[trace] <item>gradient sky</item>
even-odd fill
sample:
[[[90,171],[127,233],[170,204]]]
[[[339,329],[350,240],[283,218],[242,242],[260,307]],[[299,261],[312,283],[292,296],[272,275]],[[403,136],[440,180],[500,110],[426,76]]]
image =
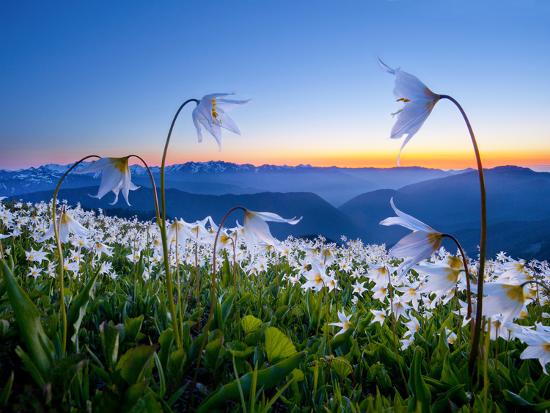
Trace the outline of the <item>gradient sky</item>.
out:
[[[198,145],[188,109],[182,114],[174,133],[169,162],[217,159],[237,162],[364,166],[393,166],[401,142],[388,138],[393,121],[390,115],[399,106],[392,96],[393,78],[378,67],[376,56],[418,76],[436,92],[451,94],[463,104],[473,124],[487,166],[514,163],[542,168],[550,164],[550,2],[545,0],[447,0],[299,1],[295,0],[201,1],[1,1],[0,7],[0,168],[17,168],[49,162],[69,162],[90,153],[116,157],[135,152],[158,165],[168,125],[181,100],[213,92],[233,91],[253,101],[230,113],[242,130],[242,136],[225,133],[222,153],[211,138]],[[457,110],[443,100],[404,151],[401,164],[453,168],[474,165],[468,135]]]

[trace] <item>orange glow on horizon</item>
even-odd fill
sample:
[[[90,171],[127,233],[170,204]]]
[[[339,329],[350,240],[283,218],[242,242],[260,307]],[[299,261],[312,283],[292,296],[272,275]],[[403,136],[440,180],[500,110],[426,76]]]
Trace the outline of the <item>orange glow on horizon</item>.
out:
[[[323,153],[290,153],[278,152],[247,154],[232,153],[228,151],[215,154],[181,154],[173,153],[168,156],[167,164],[178,164],[192,161],[199,162],[214,160],[221,160],[240,164],[247,163],[257,165],[270,164],[295,166],[301,164],[310,164],[316,166],[361,167],[396,167],[397,152],[382,152],[356,153],[334,152],[329,154]],[[474,155],[470,152],[439,152],[425,153],[410,151],[405,151],[401,157],[401,166],[418,166],[443,169],[461,169],[476,166]],[[550,151],[506,151],[490,152],[482,152],[482,159],[484,166],[488,168],[505,165],[531,166],[536,165],[550,165]],[[152,155],[145,158],[154,165],[159,163],[155,159],[157,155]]]

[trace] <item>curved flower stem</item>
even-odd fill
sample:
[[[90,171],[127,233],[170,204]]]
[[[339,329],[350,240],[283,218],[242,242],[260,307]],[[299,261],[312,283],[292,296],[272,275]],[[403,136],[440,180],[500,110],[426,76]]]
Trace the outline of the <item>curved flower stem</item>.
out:
[[[198,357],[196,371],[197,372],[200,365],[201,355],[208,339],[208,333],[213,319],[217,298],[217,270],[216,261],[217,243],[221,232],[224,226],[225,222],[232,213],[238,210],[240,210],[246,213],[247,209],[242,206],[235,206],[228,210],[220,222],[215,238],[213,246],[212,267],[211,294],[210,292],[210,306],[208,318],[203,333],[203,341],[201,345],[201,349]],[[195,374],[195,380],[196,378],[196,373]]]
[[[162,213],[159,224],[161,235],[163,254],[164,267],[166,275],[167,293],[168,304],[172,320],[172,326],[178,349],[183,347],[182,337],[180,336],[177,318],[177,314],[174,302],[172,276],[171,278],[166,226],[166,207],[165,184],[165,166],[167,153],[169,144],[175,123],[181,111],[188,103],[192,102],[199,103],[198,99],[188,99],[180,105],[173,118],[167,137],[164,148],[160,172],[161,209]]]
[[[97,155],[88,155],[75,163],[62,175],[55,188],[52,198],[52,206],[51,208],[52,222],[57,249],[59,262],[58,267],[58,273],[60,293],[60,310],[63,330],[62,335],[62,340],[61,344],[62,348],[62,354],[65,354],[67,337],[67,315],[64,300],[64,263],[62,245],[59,235],[60,227],[56,215],[56,206],[58,193],[63,182],[68,174],[76,168],[80,164],[86,160],[92,158],[102,158]]]
[[[470,318],[472,313],[471,289],[470,280],[471,276],[469,272],[468,265],[467,257],[462,247],[457,238],[449,234],[442,234],[442,236],[451,239],[456,245],[461,255],[465,272],[466,277],[467,297],[467,318]]]
[[[483,168],[480,154],[476,139],[470,122],[462,106],[452,97],[448,95],[440,95],[440,99],[447,99],[454,103],[462,115],[468,129],[471,139],[476,158],[479,179],[480,193],[480,201],[481,205],[480,212],[481,223],[479,263],[477,294],[477,300],[475,324],[471,350],[468,364],[470,373],[473,375],[476,358],[478,357],[483,315],[482,309],[483,297],[484,275],[486,252],[487,222],[486,211],[486,192]]]
[[[160,225],[161,219],[159,204],[158,197],[157,189],[153,174],[149,166],[145,160],[141,156],[134,154],[128,156],[129,158],[134,157],[141,161],[145,168],[149,176],[152,187],[156,218],[158,224]]]
[[[542,282],[537,280],[530,280],[525,282],[520,285],[523,288],[525,285],[530,284],[535,284],[538,286],[542,287],[546,292],[546,293],[550,295],[550,287]]]

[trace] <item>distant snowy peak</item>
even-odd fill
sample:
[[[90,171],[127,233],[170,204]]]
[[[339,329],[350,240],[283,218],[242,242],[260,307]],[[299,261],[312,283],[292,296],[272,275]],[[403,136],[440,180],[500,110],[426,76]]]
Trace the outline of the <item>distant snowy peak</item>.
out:
[[[205,162],[188,162],[180,164],[175,164],[166,166],[166,175],[194,174],[212,174],[235,173],[288,172],[294,171],[301,172],[310,170],[355,169],[380,169],[378,168],[351,168],[329,167],[318,167],[307,164],[301,164],[294,166],[265,164],[257,166],[250,164],[239,164],[222,161],[209,161]],[[53,177],[60,177],[73,164],[57,164],[51,163],[37,167],[33,167],[17,170],[0,170],[0,174],[9,175],[13,178],[21,178],[28,177],[36,179],[50,179]],[[139,176],[146,175],[147,171],[141,164],[136,163],[130,166],[131,173]],[[428,168],[416,167],[401,167],[402,172],[418,170],[425,170]],[[160,171],[160,166],[151,166],[150,169],[156,176]],[[75,172],[80,172],[88,162],[84,162],[75,169]],[[447,173],[461,173],[465,171],[447,171]]]

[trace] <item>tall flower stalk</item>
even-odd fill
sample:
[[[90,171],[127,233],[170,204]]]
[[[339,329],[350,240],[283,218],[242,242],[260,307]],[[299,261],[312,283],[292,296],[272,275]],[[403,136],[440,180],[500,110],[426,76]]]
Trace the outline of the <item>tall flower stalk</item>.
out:
[[[168,149],[171,137],[177,118],[184,107],[189,103],[194,102],[198,105],[199,101],[196,99],[189,99],[181,104],[174,116],[168,133],[164,148],[161,165],[160,174],[161,211],[161,216],[159,222],[163,254],[163,258],[166,281],[168,306],[171,316],[172,326],[173,332],[178,348],[182,348],[183,344],[177,319],[177,313],[174,301],[174,291],[173,282],[170,269],[169,253],[168,246],[166,224],[166,208],[165,179],[165,166]]]
[[[479,348],[482,324],[483,310],[482,306],[483,302],[484,271],[485,267],[486,251],[487,226],[486,189],[482,162],[476,138],[469,120],[464,110],[457,100],[448,95],[440,95],[440,99],[446,99],[451,101],[459,110],[465,122],[468,129],[475,154],[478,172],[480,191],[480,218],[481,222],[479,252],[479,265],[477,285],[477,301],[474,334],[472,340],[472,347],[469,359],[469,368],[472,373],[476,359],[479,352]]]
[[[118,158],[103,158],[98,155],[89,155],[76,162],[62,175],[57,184],[53,193],[52,200],[51,214],[52,218],[52,226],[56,244],[58,257],[58,280],[60,292],[60,314],[62,325],[62,339],[61,344],[63,353],[66,353],[67,331],[68,331],[64,292],[64,260],[63,255],[62,240],[60,236],[61,220],[57,221],[57,197],[62,184],[67,176],[79,165],[88,159],[97,158],[100,160],[105,160],[108,165],[116,165],[116,169],[120,179],[114,181],[115,183],[113,187],[102,186],[105,191],[101,191],[97,197],[100,198],[107,192],[112,189],[115,194],[115,203],[118,199],[118,192],[122,189],[125,194],[126,202],[128,195],[127,188],[133,187],[130,178],[128,163],[129,158],[134,157],[141,161],[146,169],[151,182],[157,220],[160,223],[160,213],[156,185],[151,171],[145,160],[138,155],[130,155],[126,157]],[[84,168],[90,170],[94,170],[94,166],[92,163],[92,168]]]
[[[396,139],[404,138],[399,154],[410,140],[418,131],[431,113],[437,102],[443,99],[450,100],[459,110],[467,126],[475,154],[478,172],[480,192],[480,217],[481,223],[479,249],[479,265],[477,285],[477,301],[475,323],[469,362],[469,370],[473,374],[480,347],[480,341],[483,313],[483,292],[486,251],[487,224],[486,211],[486,189],[482,162],[476,138],[469,120],[464,110],[457,100],[448,95],[435,93],[416,77],[398,68],[393,69],[380,60],[381,66],[389,73],[395,76],[394,94],[397,101],[403,104],[402,108],[393,114],[397,118],[391,132],[391,138]]]
[[[172,277],[170,270],[168,245],[166,223],[166,212],[165,175],[166,159],[169,145],[174,127],[179,115],[185,106],[190,103],[195,103],[196,106],[192,114],[192,118],[196,129],[199,142],[202,142],[202,128],[206,129],[215,139],[221,150],[221,129],[223,128],[235,133],[239,134],[240,132],[237,126],[231,118],[225,112],[224,107],[228,106],[239,105],[247,102],[249,100],[234,100],[225,98],[231,93],[216,93],[206,95],[199,100],[194,98],[184,101],[177,110],[172,120],[165,143],[161,164],[160,175],[161,209],[161,218],[159,224],[161,236],[164,261],[164,268],[166,275],[166,282],[169,310],[171,315],[174,334],[178,348],[183,348],[183,343],[182,338],[179,332],[176,307],[174,301],[174,289]]]
[[[60,314],[62,326],[62,339],[61,343],[62,353],[64,354],[66,350],[67,334],[68,329],[67,322],[67,314],[65,306],[64,285],[64,263],[62,243],[59,235],[60,231],[60,223],[57,219],[57,199],[60,188],[67,175],[72,171],[80,164],[85,161],[92,158],[102,158],[97,155],[88,155],[75,163],[63,174],[57,184],[53,193],[51,210],[52,222],[58,257],[58,280],[60,295]]]

